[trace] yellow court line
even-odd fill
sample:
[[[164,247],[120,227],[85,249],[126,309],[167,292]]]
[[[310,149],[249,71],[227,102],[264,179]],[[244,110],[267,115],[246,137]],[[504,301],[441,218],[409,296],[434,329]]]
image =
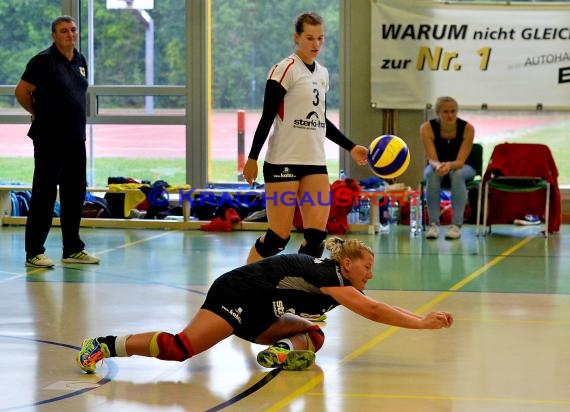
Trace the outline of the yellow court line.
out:
[[[168,235],[172,233],[178,232],[178,230],[170,230],[165,232],[139,240],[132,242],[127,243],[117,247],[104,250],[91,254],[95,255],[100,255],[108,253],[129,247],[152,240]],[[5,282],[35,274],[39,272],[52,270],[50,268],[35,268],[22,273],[17,273],[2,271],[0,273],[15,274],[12,277],[0,280],[0,283],[5,283]]]
[[[420,314],[425,312],[451,295],[452,292],[459,290],[478,277],[483,273],[528,243],[534,238],[531,237],[527,237],[502,253],[480,268],[476,270],[454,285],[449,288],[448,291],[441,293],[430,301],[416,310],[416,313]]]
[[[450,296],[453,292],[458,290],[463,287],[489,269],[494,266],[532,240],[532,237],[527,237],[503,252],[486,264],[473,272],[444,292],[442,292],[425,304],[416,310],[415,313],[420,314],[427,311]],[[366,352],[390,336],[397,332],[401,328],[392,326],[340,360],[337,367],[354,359]],[[323,381],[325,373],[321,373],[315,377],[286,397],[266,410],[269,411],[278,411],[286,406],[297,398],[305,394],[310,390]]]
[[[461,317],[461,318],[454,317],[454,321],[461,321],[483,323],[498,323],[521,324],[528,324],[551,325],[570,325],[570,320],[551,320],[529,319],[507,319],[495,318],[491,319],[479,318]]]
[[[525,400],[510,398],[480,397],[467,397],[453,396],[431,395],[409,395],[387,394],[370,394],[346,393],[340,394],[336,393],[335,396],[340,397],[376,398],[387,399],[406,399],[429,400],[440,400],[463,401],[471,401],[492,402],[514,404],[537,404],[560,405],[570,405],[570,399],[566,400],[545,400],[531,399]],[[312,392],[307,395],[314,396],[324,396],[324,392]]]
[[[118,250],[123,249],[142,243],[162,237],[169,235],[169,234],[178,232],[178,230],[168,230],[168,231],[152,236],[132,242],[126,243],[120,246],[104,250],[94,253],[92,254],[95,255],[100,255],[112,252]]]
[[[16,272],[0,271],[0,273],[13,275],[15,275],[8,278],[0,279],[0,283],[4,283],[15,280],[16,279],[22,278],[42,272],[49,272],[54,267],[44,267],[42,268],[36,268],[27,270],[24,272]]]
[[[40,270],[46,270],[45,268],[43,269],[35,269],[23,274],[21,273],[17,273],[5,271],[0,271],[3,274],[14,275],[8,278],[0,279],[0,283],[4,283],[17,279],[25,277],[30,274],[32,274]]]

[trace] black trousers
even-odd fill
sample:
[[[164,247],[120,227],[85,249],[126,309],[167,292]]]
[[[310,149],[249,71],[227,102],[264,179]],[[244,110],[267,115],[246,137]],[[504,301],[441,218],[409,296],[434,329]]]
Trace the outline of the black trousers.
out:
[[[45,252],[44,245],[52,225],[53,212],[57,194],[57,188],[59,184],[60,215],[63,249],[63,257],[84,249],[85,245],[80,238],[79,233],[81,214],[86,192],[86,156],[85,141],[77,140],[54,143],[34,140],[34,171],[31,202],[26,225],[25,240],[26,259]]]

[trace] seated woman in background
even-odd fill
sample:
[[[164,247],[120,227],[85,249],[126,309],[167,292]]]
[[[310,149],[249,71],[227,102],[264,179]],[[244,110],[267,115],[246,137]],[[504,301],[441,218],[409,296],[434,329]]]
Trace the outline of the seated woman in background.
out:
[[[453,97],[443,96],[437,99],[435,106],[436,118],[425,122],[420,127],[420,134],[428,163],[424,170],[424,176],[426,180],[426,191],[428,214],[430,225],[426,232],[426,239],[436,239],[439,235],[440,195],[442,181],[445,176],[449,176],[451,188],[452,216],[452,223],[445,235],[445,239],[456,239],[460,238],[467,198],[466,181],[475,177],[476,171],[469,163],[468,159],[472,149],[475,131],[473,125],[458,117],[458,103]]]

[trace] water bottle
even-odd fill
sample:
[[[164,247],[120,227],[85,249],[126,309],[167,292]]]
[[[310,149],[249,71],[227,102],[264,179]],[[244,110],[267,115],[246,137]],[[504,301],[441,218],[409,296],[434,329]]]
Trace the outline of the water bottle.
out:
[[[344,169],[340,169],[339,172],[339,180],[345,180],[347,177],[345,172]]]
[[[362,223],[369,223],[370,219],[370,199],[364,197],[360,199],[359,198],[359,202],[360,208],[359,207],[360,221]]]
[[[392,197],[389,202],[388,210],[389,222],[391,226],[395,226],[398,224],[399,216],[399,204],[397,200],[393,197]]]
[[[410,194],[410,234],[413,236],[419,235],[422,230],[422,211],[421,198],[419,194]]]
[[[389,206],[389,198],[386,192],[386,186],[383,184],[381,184],[378,190],[382,195],[374,198],[379,204],[377,213],[377,217],[378,231],[381,233],[387,233],[389,230],[389,214],[388,210]]]
[[[380,233],[389,233],[390,223],[389,210],[388,201],[387,203],[379,207],[379,229]]]
[[[351,224],[358,224],[360,220],[360,205],[355,203],[354,203],[352,208],[349,214],[348,215],[348,223]]]
[[[421,232],[423,229],[423,219],[424,215],[422,198],[422,194],[418,193],[417,195],[416,193],[416,200],[418,208],[417,217],[416,219],[418,227],[418,231]]]

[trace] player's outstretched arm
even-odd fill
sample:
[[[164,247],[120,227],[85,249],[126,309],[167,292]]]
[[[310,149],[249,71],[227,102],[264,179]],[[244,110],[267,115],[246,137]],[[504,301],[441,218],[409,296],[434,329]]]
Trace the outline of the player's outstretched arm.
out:
[[[395,307],[385,303],[377,301],[363,294],[352,286],[345,286],[343,287],[328,287],[322,288],[323,292],[330,295],[343,306],[364,317],[373,321],[389,325],[411,329],[437,329],[450,327],[453,322],[453,318],[451,314],[447,312],[432,312],[423,317],[401,308]]]

